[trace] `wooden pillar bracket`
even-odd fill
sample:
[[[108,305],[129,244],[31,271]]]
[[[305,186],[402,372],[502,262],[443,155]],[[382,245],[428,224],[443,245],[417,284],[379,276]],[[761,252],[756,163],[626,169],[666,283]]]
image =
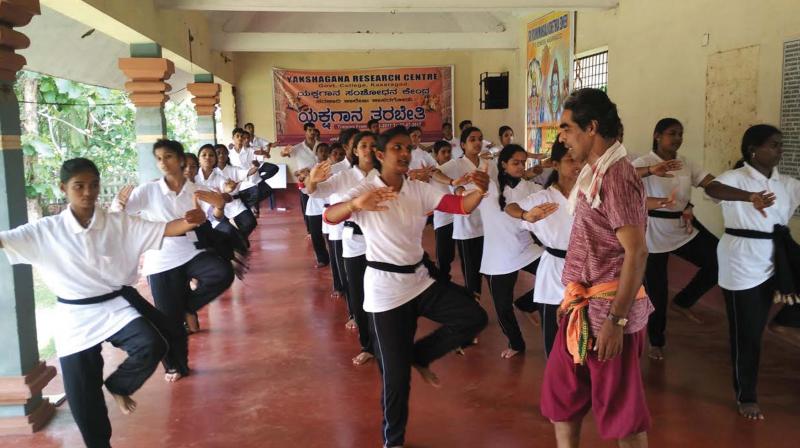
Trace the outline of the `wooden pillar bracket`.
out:
[[[132,80],[124,84],[131,100],[136,107],[161,107],[169,98],[165,92],[171,91],[171,86],[164,81],[174,74],[175,68],[173,62],[164,58],[120,58],[118,65],[121,71]]]
[[[196,111],[199,116],[213,116],[216,106],[219,102],[219,93],[221,89],[220,84],[216,83],[202,83],[193,83],[187,84],[187,89],[195,98],[191,99],[195,107]]]

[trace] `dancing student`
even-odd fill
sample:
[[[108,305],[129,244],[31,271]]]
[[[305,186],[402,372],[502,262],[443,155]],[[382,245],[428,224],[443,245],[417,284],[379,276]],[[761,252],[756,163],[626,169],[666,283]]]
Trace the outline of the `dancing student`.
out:
[[[429,152],[424,150],[421,146],[422,129],[416,125],[408,128],[412,146],[413,147],[412,154],[412,159],[410,167],[411,170],[436,167],[437,165],[436,161]]]
[[[460,146],[460,142],[459,138],[454,136],[452,124],[448,122],[444,122],[442,125],[442,139],[450,143],[451,147],[451,158],[457,158],[463,156],[463,151]]]
[[[165,238],[160,248],[148,250],[144,255],[142,274],[147,276],[156,307],[174,321],[181,323],[186,322],[190,332],[198,329],[197,312],[224,292],[232,283],[234,274],[232,265],[216,255],[196,247],[197,235],[191,231],[184,235]],[[119,206],[126,212],[154,222],[167,222],[177,219],[196,207],[194,200],[195,196],[208,203],[214,204],[218,208],[224,207],[224,201],[220,194],[206,191],[186,180],[183,174],[183,167],[185,158],[183,146],[177,141],[162,139],[153,144],[153,153],[159,169],[165,175],[158,180],[139,185],[128,195],[122,195],[118,198]],[[189,373],[188,368],[165,362],[166,376],[167,381],[176,381]],[[185,331],[179,342],[181,352],[188,353],[187,341]],[[197,286],[192,290],[189,283],[194,278]]]
[[[380,133],[380,124],[379,120],[375,119],[370,119],[367,123],[367,129],[374,134],[377,135]]]
[[[433,225],[435,237],[435,252],[437,267],[443,279],[449,281],[451,278],[450,272],[452,263],[455,258],[455,243],[453,239],[453,226],[454,218],[452,214],[434,210],[433,217]],[[451,160],[453,146],[447,141],[441,140],[434,144],[433,149],[437,167],[440,167]],[[449,186],[439,182],[432,182],[431,185],[446,194],[451,192]]]
[[[475,210],[472,214],[454,216],[453,238],[456,242],[461,262],[461,268],[465,283],[465,287],[479,300],[481,289],[481,281],[480,266],[483,254],[483,243],[484,233],[479,210]],[[464,129],[460,138],[464,156],[450,161],[438,168],[442,173],[452,179],[457,179],[480,168],[486,168],[491,178],[496,178],[496,165],[480,158],[479,156],[483,139],[482,132],[477,128],[470,127]]]
[[[305,213],[308,220],[312,244],[316,259],[315,268],[322,268],[327,266],[330,262],[330,257],[323,232],[323,219],[322,215],[324,210],[326,201],[325,197],[308,198]],[[324,162],[328,159],[328,144],[321,143],[317,147],[315,151],[316,164]],[[310,168],[305,168],[296,174],[301,191],[304,195],[308,196],[304,183],[306,178],[310,172]]]
[[[329,225],[323,221],[323,232],[327,234],[327,240],[328,250],[331,261],[330,265],[334,287],[330,297],[338,299],[345,296],[347,289],[347,282],[342,254],[343,249],[342,232],[345,224]],[[330,171],[332,175],[350,168],[350,164],[346,157],[346,152],[343,145],[339,142],[334,142],[329,145],[329,156],[326,162],[330,163]],[[338,202],[334,194],[330,196],[323,198],[326,209],[328,204]],[[349,312],[349,316],[352,317],[352,312]]]
[[[800,204],[800,181],[780,173],[777,168],[783,154],[783,137],[780,130],[770,125],[760,124],[748,128],[743,136],[741,146],[742,158],[734,169],[721,174],[715,181],[744,192],[724,198],[721,203],[725,230],[717,249],[719,264],[719,283],[725,299],[729,330],[734,390],[739,413],[748,419],[761,420],[764,416],[758,403],[757,388],[762,336],[773,301],[782,302],[797,296],[800,273],[800,248],[792,239],[787,225]]]
[[[326,220],[334,223],[350,219],[363,230],[367,245],[367,268],[364,280],[365,293],[364,308],[370,314],[376,352],[382,379],[383,436],[386,447],[403,446],[408,415],[408,403],[412,366],[418,371],[426,382],[439,386],[439,380],[429,367],[432,362],[459,347],[468,344],[487,324],[486,312],[460,287],[449,282],[435,281],[428,269],[435,269],[423,252],[422,235],[427,215],[434,209],[455,213],[469,213],[478,206],[487,187],[489,177],[482,171],[473,171],[468,178],[477,188],[462,196],[446,195],[426,183],[405,179],[411,159],[411,141],[404,127],[396,127],[380,135],[375,155],[380,165],[380,175],[362,182],[343,197],[343,202],[331,206],[326,213]],[[441,324],[440,328],[414,342],[418,317],[424,317]]]
[[[651,169],[642,175],[646,193],[650,197],[674,197],[673,206],[648,211],[648,225],[646,237],[649,252],[645,277],[645,286],[655,309],[648,322],[648,333],[650,344],[649,358],[663,360],[666,340],[665,336],[668,302],[668,260],[671,253],[700,268],[685,287],[673,297],[670,308],[697,323],[702,323],[691,309],[707,291],[717,284],[718,268],[716,253],[718,239],[696,220],[693,214],[693,207],[690,201],[692,187],[701,188],[712,198],[738,196],[746,194],[714,181],[715,177],[699,166],[678,153],[682,144],[684,128],[678,119],[664,118],[657,122],[653,135],[652,152],[633,161],[635,167],[656,166],[667,161],[679,161],[681,167],[671,172],[668,177],[658,177],[650,175]]]
[[[345,226],[342,232],[342,254],[346,276],[348,309],[354,322],[347,328],[357,328],[359,334],[360,352],[351,360],[355,366],[362,365],[374,358],[374,353],[368,316],[364,309],[364,274],[367,266],[366,253],[367,248],[363,233],[360,227],[352,221],[344,221],[340,224]],[[333,164],[325,163],[317,165],[306,180],[306,188],[312,198],[328,196],[333,203],[339,203],[344,194],[364,181],[370,181],[379,174],[375,168],[374,155],[377,139],[370,131],[357,133],[352,140],[352,145],[355,149],[352,156],[353,166],[348,170],[337,173],[332,172]]]
[[[501,329],[508,340],[508,345],[501,353],[501,358],[507,359],[525,351],[526,345],[514,313],[514,288],[520,269],[535,274],[543,249],[535,244],[529,231],[522,228],[516,220],[504,212],[507,203],[517,202],[542,189],[539,185],[523,179],[527,157],[527,153],[523,147],[511,144],[502,149],[497,160],[497,181],[490,180],[486,199],[479,205],[480,217],[484,231],[480,273],[486,276]]]
[[[68,206],[62,213],[0,233],[0,245],[11,264],[30,264],[43,274],[43,280],[58,297],[55,339],[66,394],[73,416],[87,448],[110,447],[111,427],[102,389],[104,384],[124,415],[135,411],[137,404],[131,397],[153,373],[164,356],[172,358],[177,348],[167,346],[182,329],[178,324],[172,324],[131,286],[137,282],[140,256],[146,251],[160,248],[165,237],[174,237],[190,231],[206,219],[205,214],[196,208],[190,208],[178,219],[167,222],[150,222],[120,213],[107,213],[96,204],[100,191],[100,175],[94,163],[84,158],[66,160],[60,168],[60,188],[67,198]],[[102,344],[105,340],[129,355],[104,381],[103,372]]]
[[[616,140],[620,121],[616,107],[604,92],[598,89],[583,88],[574,92],[567,98],[559,124],[561,140],[575,160],[586,163],[579,174],[568,201],[570,212],[574,211],[573,224],[562,277],[566,290],[559,311],[563,315],[545,370],[541,396],[542,414],[554,423],[556,439],[559,447],[578,447],[583,416],[592,408],[599,435],[605,439],[616,439],[621,447],[646,447],[650,418],[645,398],[639,363],[644,344],[645,325],[652,308],[642,285],[647,255],[645,238],[646,216],[644,185],[627,158],[624,146]]]
[[[274,144],[268,141],[268,140],[256,135],[253,123],[246,123],[244,126],[244,130],[250,134],[251,138],[250,146],[256,149],[260,149],[266,151],[267,154],[263,156],[267,158],[271,157],[268,154]]]
[[[561,280],[574,217],[568,213],[567,202],[582,166],[571,157],[563,143],[556,141],[552,145],[550,158],[554,168],[543,190],[532,194],[515,203],[509,203],[505,209],[506,213],[519,220],[522,228],[534,233],[544,246],[544,251],[537,266],[533,295],[533,301],[539,310],[546,358],[550,355],[558,326],[557,312],[564,294],[564,286]]]
[[[269,188],[266,184],[266,180],[277,174],[279,169],[276,165],[266,162],[258,162],[257,156],[269,157],[269,150],[257,149],[247,146],[247,136],[250,134],[239,127],[233,130],[233,147],[229,150],[227,163],[240,169],[247,170],[254,166],[258,168],[257,172],[242,180],[239,189],[239,195],[242,200],[251,210],[254,216],[258,217],[260,213],[260,202],[269,195]]]
[[[459,130],[460,132],[459,139],[463,133],[466,129],[474,127],[471,120],[462,120],[459,124]],[[488,140],[482,139],[481,152],[485,151],[494,146],[492,142]]]
[[[282,157],[293,158],[295,159],[293,170],[296,179],[303,170],[312,168],[317,162],[315,151],[317,142],[315,135],[315,123],[309,122],[303,125],[305,140],[291,147],[284,148],[281,153]],[[300,189],[301,210],[308,235],[312,234],[309,220],[306,214],[308,196]]]
[[[494,158],[498,156],[502,149],[509,145],[513,143],[514,139],[514,131],[510,126],[504,125],[500,127],[498,132],[500,145],[491,147],[488,151],[490,155]]]

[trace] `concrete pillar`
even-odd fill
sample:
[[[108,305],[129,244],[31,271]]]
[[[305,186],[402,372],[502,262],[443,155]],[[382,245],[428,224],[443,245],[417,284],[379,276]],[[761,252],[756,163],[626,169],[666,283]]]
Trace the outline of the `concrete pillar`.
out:
[[[198,134],[198,145],[211,144],[216,144],[216,124],[214,114],[216,106],[219,102],[220,85],[213,82],[213,75],[209,74],[199,74],[195,76],[195,82],[187,85],[187,90],[195,97],[191,100],[195,106],[198,117],[196,127]]]
[[[152,144],[159,139],[166,138],[167,132],[164,105],[169,98],[167,93],[172,87],[165,82],[175,71],[173,62],[161,57],[161,47],[156,44],[131,44],[131,58],[119,58],[119,68],[130,80],[124,86],[136,108],[135,125],[138,159],[138,170],[140,182],[146,182],[161,177],[152,154]]]
[[[50,420],[55,410],[54,406],[42,397],[41,391],[56,374],[56,369],[39,359],[36,328],[31,266],[10,266],[3,254],[0,258],[0,349],[0,435],[31,433],[40,429]],[[39,0],[0,0],[0,231],[14,228],[27,222],[23,157],[21,146],[19,107],[13,88],[17,72],[26,64],[25,58],[14,51],[28,47],[30,42],[27,36],[12,29],[28,24],[34,15],[40,15]]]

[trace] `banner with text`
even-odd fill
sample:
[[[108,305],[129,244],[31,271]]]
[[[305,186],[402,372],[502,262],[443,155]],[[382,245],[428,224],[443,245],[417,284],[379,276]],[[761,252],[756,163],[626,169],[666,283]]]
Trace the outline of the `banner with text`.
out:
[[[563,110],[563,104],[571,89],[571,84],[574,48],[574,14],[570,12],[553,12],[528,24],[527,29],[527,85],[526,146],[529,151],[537,153],[549,153],[550,148],[558,133],[558,121]]]
[[[309,71],[273,69],[276,130],[277,144],[282,145],[298,143],[304,139],[303,124],[313,122],[319,130],[323,141],[338,137],[340,130],[344,128],[366,129],[367,122],[372,119],[379,119],[381,131],[398,125],[422,127],[424,141],[433,141],[441,138],[441,127],[443,122],[451,122],[453,106],[452,101],[453,89],[452,66],[440,67],[399,68],[325,71]]]

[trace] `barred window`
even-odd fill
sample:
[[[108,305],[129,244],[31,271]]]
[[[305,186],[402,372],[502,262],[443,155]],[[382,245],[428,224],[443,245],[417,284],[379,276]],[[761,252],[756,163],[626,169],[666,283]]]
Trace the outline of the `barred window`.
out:
[[[608,76],[608,51],[604,51],[574,59],[574,89],[587,88],[597,88],[607,92]]]

